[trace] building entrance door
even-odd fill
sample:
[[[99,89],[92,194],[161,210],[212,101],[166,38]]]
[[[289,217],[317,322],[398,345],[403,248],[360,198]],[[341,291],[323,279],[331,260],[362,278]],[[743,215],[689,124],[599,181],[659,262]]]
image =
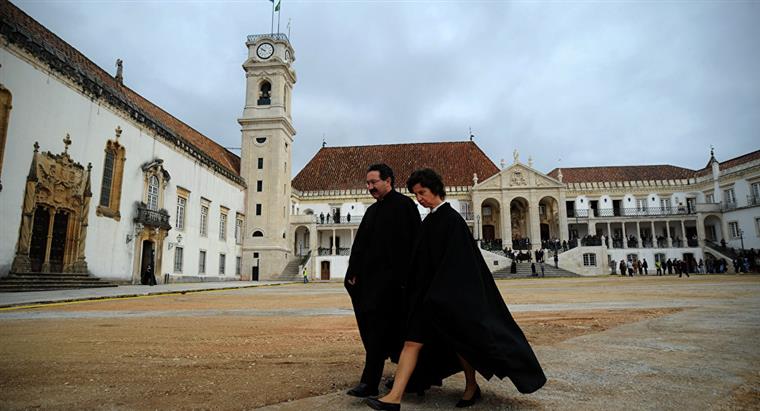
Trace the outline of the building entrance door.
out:
[[[147,240],[143,241],[141,263],[141,285],[156,285],[155,274],[154,247],[154,242]]]
[[[330,262],[328,261],[322,261],[321,263],[320,278],[322,280],[330,280]]]
[[[41,272],[47,250],[48,231],[50,227],[50,214],[47,208],[43,206],[37,206],[34,216],[29,254],[32,272]]]
[[[483,228],[483,240],[488,241],[493,241],[495,238],[495,229],[494,225],[483,225],[482,230]]]

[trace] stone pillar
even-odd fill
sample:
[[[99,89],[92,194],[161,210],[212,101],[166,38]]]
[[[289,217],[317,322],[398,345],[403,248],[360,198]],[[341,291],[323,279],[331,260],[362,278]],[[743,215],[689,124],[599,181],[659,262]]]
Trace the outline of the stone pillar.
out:
[[[350,231],[350,244],[349,248],[352,248],[354,239],[354,230],[353,227]]]
[[[50,272],[50,257],[54,226],[56,211],[54,208],[48,208],[47,210],[50,215],[49,221],[48,234],[46,240],[46,247],[44,261],[42,265],[41,272]]]
[[[588,226],[588,234],[592,236],[597,234],[596,233],[596,223],[593,218],[592,213],[593,210],[589,209]]]
[[[667,220],[666,219],[666,223],[667,241],[667,246],[668,248],[672,248],[672,238],[669,225],[669,221]]]
[[[685,230],[685,225],[684,220],[680,220],[681,230],[681,242],[682,240],[681,247],[683,247],[684,245],[688,245]]]
[[[623,244],[623,248],[626,249],[628,248],[628,240],[626,231],[625,226],[625,221],[623,221],[622,224],[622,228]]]
[[[502,208],[501,219],[502,244],[502,248],[512,248],[512,240],[511,217],[511,201],[505,201],[504,197],[502,197],[501,208]]]
[[[336,231],[334,227],[332,230],[332,240],[331,255],[336,255]]]
[[[651,231],[650,235],[652,243],[652,248],[656,247],[654,242],[656,239],[655,227],[654,220],[652,220],[651,223]]]
[[[637,241],[637,248],[643,248],[643,242],[641,233],[640,222],[638,221],[636,221],[636,227],[637,235],[636,233]]]
[[[697,213],[697,231],[698,245],[701,249],[705,247],[705,242],[706,234],[704,224],[704,218],[703,214],[699,213],[698,215]]]
[[[607,248],[612,248],[613,246],[613,239],[611,235],[611,223],[609,222],[607,222],[607,232],[606,237],[607,245],[606,243]]]
[[[535,196],[530,196],[531,202],[528,206],[529,212],[529,221],[530,233],[531,249],[540,249],[541,244],[540,227],[540,215],[538,202],[533,201]],[[532,207],[531,206],[532,204],[536,204]]]
[[[559,211],[559,227],[560,231],[559,236],[560,241],[567,241],[569,236],[568,224],[567,215],[566,204],[565,206],[566,199],[563,191],[559,196],[559,205],[558,203]]]

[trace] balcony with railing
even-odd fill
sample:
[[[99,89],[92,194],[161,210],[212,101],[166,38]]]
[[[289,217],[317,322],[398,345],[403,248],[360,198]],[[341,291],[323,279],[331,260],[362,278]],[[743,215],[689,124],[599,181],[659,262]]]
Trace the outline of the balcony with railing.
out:
[[[750,207],[760,205],[760,195],[755,195],[751,194],[747,196],[747,206]]]
[[[133,221],[146,227],[159,228],[167,230],[171,230],[170,219],[168,212],[164,209],[156,210],[151,210],[145,203],[139,202],[136,204],[137,210],[137,214]]]
[[[677,207],[658,207],[636,208],[607,208],[594,210],[594,215],[597,217],[659,217],[691,215],[696,214],[696,210],[690,206],[681,206]]]

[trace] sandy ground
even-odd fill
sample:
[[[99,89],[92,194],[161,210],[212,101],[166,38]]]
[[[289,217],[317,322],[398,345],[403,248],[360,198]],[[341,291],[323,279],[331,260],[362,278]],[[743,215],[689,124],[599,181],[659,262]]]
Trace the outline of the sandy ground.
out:
[[[309,284],[61,304],[32,309],[0,310],[0,409],[248,409],[336,393],[355,384],[361,370],[363,351],[347,297],[340,284]],[[538,352],[611,330],[671,316],[717,301],[758,298],[759,277],[716,276],[687,279],[669,278],[601,278],[513,280],[498,283],[520,326]],[[760,377],[755,371],[736,381],[721,409],[760,409]],[[549,356],[549,367],[560,360]],[[528,401],[524,408],[541,408]],[[394,367],[389,364],[385,373],[391,375]]]

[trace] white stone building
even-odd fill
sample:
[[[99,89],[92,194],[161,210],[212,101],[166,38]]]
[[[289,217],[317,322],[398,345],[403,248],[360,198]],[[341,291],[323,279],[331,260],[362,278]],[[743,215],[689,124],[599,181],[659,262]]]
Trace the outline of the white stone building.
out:
[[[669,165],[562,168],[544,174],[521,160],[515,151],[511,164],[494,164],[473,141],[348,147],[323,147],[292,180],[292,146],[297,143],[290,105],[296,81],[294,49],[283,34],[249,36],[242,75],[246,76],[246,102],[240,118],[242,154],[240,158],[131,90],[120,69],[112,76],[9,2],[0,5],[0,190],[0,276],[26,272],[85,272],[111,281],[140,284],[151,270],[159,282],[298,278],[304,268],[311,279],[336,280],[344,277],[352,242],[366,208],[374,201],[363,184],[368,165],[385,161],[396,171],[396,187],[405,194],[404,180],[417,168],[431,167],[443,175],[450,203],[463,216],[484,248],[497,249],[530,243],[533,250],[549,239],[580,245],[560,255],[560,267],[579,274],[605,274],[610,260],[645,258],[651,263],[662,258],[732,258],[731,248],[760,249],[760,150],[719,163],[713,155],[704,169],[692,170]],[[507,263],[505,257],[484,251],[494,269]]]

